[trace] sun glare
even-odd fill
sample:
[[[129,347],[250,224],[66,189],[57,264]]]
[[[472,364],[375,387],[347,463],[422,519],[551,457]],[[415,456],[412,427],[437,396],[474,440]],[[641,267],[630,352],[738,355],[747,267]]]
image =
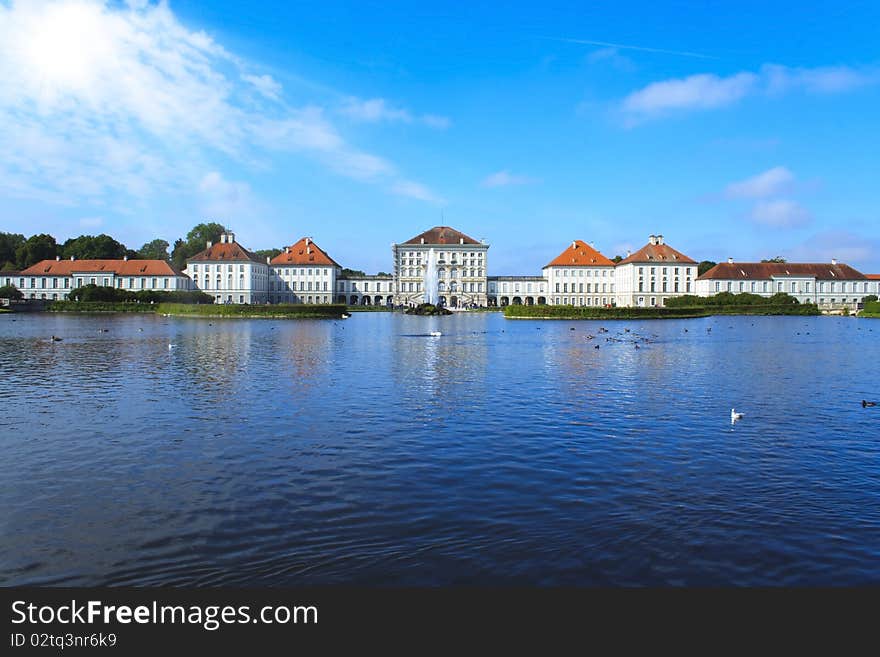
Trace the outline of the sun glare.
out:
[[[28,68],[35,82],[43,86],[49,85],[53,90],[87,90],[100,66],[108,64],[112,51],[112,39],[108,31],[108,18],[102,15],[102,6],[89,2],[60,5],[48,5],[43,11],[33,15],[20,34],[23,45],[24,65]]]

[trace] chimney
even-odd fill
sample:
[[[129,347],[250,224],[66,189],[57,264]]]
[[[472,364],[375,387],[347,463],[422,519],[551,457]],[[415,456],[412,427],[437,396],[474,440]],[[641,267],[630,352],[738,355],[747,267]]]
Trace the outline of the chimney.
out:
[[[123,259],[124,261],[128,261],[128,259],[129,259],[127,254],[125,254]]]
[[[460,238],[460,244],[464,244],[464,239],[462,238]]]
[[[60,261],[60,256],[58,255],[56,255],[56,261]]]
[[[307,247],[309,246],[311,242],[311,238],[307,237],[305,239],[305,243]]]
[[[836,258],[832,258],[831,263],[833,265],[837,265],[838,263],[837,259]]]
[[[652,234],[652,235],[649,236],[649,244],[654,245],[655,245],[657,244],[657,240],[656,236]]]
[[[75,260],[75,256],[71,255],[70,257],[70,261],[74,261]]]
[[[727,261],[729,265],[730,264],[733,264],[734,261],[732,257],[729,257]]]
[[[631,255],[631,250],[627,249],[626,254],[626,258],[629,258]]]
[[[206,248],[209,249],[212,247],[213,243],[213,242],[209,240],[209,241],[206,242]]]
[[[657,238],[657,244],[661,245],[665,244],[664,243],[663,235],[657,235],[656,240]]]
[[[576,241],[572,241],[572,247],[573,249],[577,249],[577,243]]]
[[[423,244],[425,243],[425,240],[423,236],[420,240],[420,243]]]
[[[268,255],[266,258],[266,262],[267,264],[271,264],[271,259]]]

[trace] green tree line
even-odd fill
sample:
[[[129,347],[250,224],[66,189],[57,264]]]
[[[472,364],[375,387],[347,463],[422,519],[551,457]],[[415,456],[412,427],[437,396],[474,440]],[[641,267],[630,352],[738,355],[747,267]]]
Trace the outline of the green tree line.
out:
[[[205,249],[207,241],[217,242],[227,229],[220,223],[198,223],[185,236],[175,240],[173,246],[163,239],[154,239],[144,244],[138,249],[132,249],[107,234],[78,236],[59,243],[53,235],[43,233],[26,237],[21,234],[0,232],[0,271],[22,270],[42,260],[59,258],[66,259],[122,259],[126,256],[130,259],[150,259],[165,260],[180,270],[186,266],[186,260]],[[274,256],[280,253],[280,248],[255,252],[259,257]]]

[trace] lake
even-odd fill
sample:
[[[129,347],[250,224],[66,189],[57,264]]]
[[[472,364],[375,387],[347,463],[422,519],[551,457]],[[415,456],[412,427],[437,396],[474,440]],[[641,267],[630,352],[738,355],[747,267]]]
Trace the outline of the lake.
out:
[[[432,318],[357,312],[348,321],[210,320],[117,315],[20,314],[0,316],[0,444],[3,456],[0,472],[0,585],[609,585],[854,585],[880,582],[880,408],[862,408],[861,399],[880,401],[880,321],[837,317],[727,317],[635,322],[506,320],[495,312]],[[746,415],[732,426],[732,406]]]

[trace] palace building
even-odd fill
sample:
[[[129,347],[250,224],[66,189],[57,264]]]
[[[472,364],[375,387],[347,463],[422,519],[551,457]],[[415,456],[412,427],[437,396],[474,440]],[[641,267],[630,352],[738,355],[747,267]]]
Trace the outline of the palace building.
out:
[[[195,288],[213,296],[216,303],[260,304],[268,302],[269,266],[235,241],[234,233],[223,233],[218,243],[207,242],[206,249],[188,259],[185,273],[191,278]]]
[[[282,303],[413,306],[429,301],[453,308],[517,305],[562,305],[604,307],[661,307],[671,298],[687,295],[709,296],[722,292],[755,294],[767,297],[783,292],[827,311],[857,308],[868,295],[880,295],[880,275],[862,273],[843,263],[735,263],[732,258],[697,277],[697,262],[666,243],[662,235],[650,235],[647,244],[616,263],[590,244],[577,238],[543,268],[540,275],[488,276],[488,244],[447,226],[436,226],[392,247],[393,274],[351,275],[310,237],[304,237],[265,262],[236,242],[233,232],[222,234],[218,243],[207,242],[206,249],[190,258],[183,273],[162,260],[44,260],[21,272],[5,272],[3,280],[21,290],[28,300],[67,300],[70,290],[90,283],[130,290],[200,290],[212,296],[216,303],[256,304]]]
[[[666,244],[662,235],[651,235],[647,244],[634,253],[629,254],[615,266],[615,293],[616,305],[624,307],[641,307],[664,306],[667,299],[673,297],[694,294],[698,267],[697,262]]]
[[[342,270],[341,266],[337,263],[309,237],[304,237],[292,246],[285,247],[279,255],[269,260],[269,303],[291,303],[324,304],[333,303],[337,280]]]
[[[487,274],[489,245],[474,239],[455,229],[444,226],[436,226],[404,242],[392,246],[394,263],[395,303],[399,305],[417,305],[428,300],[424,286],[426,269],[429,265],[429,257],[432,253],[436,264],[438,301],[442,305],[453,307],[488,306],[488,281]]]
[[[701,296],[709,296],[724,292],[737,294],[746,293],[767,297],[780,293],[786,293],[796,298],[801,303],[814,303],[824,310],[846,308],[855,310],[865,296],[876,295],[880,292],[880,282],[871,275],[865,275],[850,266],[833,260],[829,263],[795,263],[761,262],[739,263],[730,258],[727,262],[717,264],[697,279],[696,293]]]
[[[551,305],[596,306],[604,306],[615,305],[615,263],[588,244],[580,240],[574,240],[568,248],[543,268],[544,278],[547,280]]]
[[[191,279],[163,260],[109,259],[89,259],[77,260],[72,257],[67,261],[58,257],[54,260],[43,260],[6,279],[24,294],[24,299],[45,300],[67,300],[71,290],[90,284],[133,291],[171,291],[192,289]]]

